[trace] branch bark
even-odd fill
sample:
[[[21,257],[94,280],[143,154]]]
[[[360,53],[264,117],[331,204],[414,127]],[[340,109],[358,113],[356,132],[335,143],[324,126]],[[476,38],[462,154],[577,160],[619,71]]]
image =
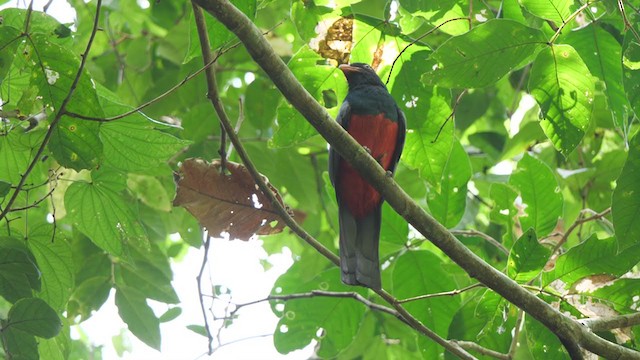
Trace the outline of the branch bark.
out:
[[[462,244],[444,227],[428,214],[407,195],[370,155],[333,120],[322,106],[305,90],[285,64],[272,49],[257,27],[240,11],[227,0],[193,0],[200,6],[215,17],[240,39],[253,59],[261,67],[287,99],[338,152],[343,158],[350,162],[363,177],[378,190],[391,206],[423,235],[430,240],[471,276],[486,285],[542,323],[553,332],[565,343],[577,344],[594,353],[612,359],[640,359],[640,353],[605,340],[597,336],[575,321],[565,316],[545,302],[521,287],[517,283],[482,260]]]

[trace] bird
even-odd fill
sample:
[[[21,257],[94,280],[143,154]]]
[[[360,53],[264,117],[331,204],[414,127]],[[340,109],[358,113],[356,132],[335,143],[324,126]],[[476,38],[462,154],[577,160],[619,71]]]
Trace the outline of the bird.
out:
[[[379,243],[381,220],[382,197],[352,166],[330,146],[329,153],[329,176],[335,190],[339,213],[339,240],[341,279],[344,284],[364,286],[375,290],[381,288],[381,281],[379,259]],[[339,68],[344,74],[348,83],[348,91],[335,120],[392,176],[401,155],[405,140],[406,120],[404,115],[373,68],[367,64],[361,63],[341,64]]]

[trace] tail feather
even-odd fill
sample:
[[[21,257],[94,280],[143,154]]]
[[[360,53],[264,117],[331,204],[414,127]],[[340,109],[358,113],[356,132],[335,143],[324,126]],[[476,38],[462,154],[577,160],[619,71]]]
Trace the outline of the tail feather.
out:
[[[354,240],[356,239],[357,229],[356,219],[351,214],[344,206],[341,206],[339,210],[340,236],[340,260],[341,276],[343,283],[350,285],[358,285],[356,277],[357,262],[356,255],[356,243]]]
[[[374,289],[381,289],[381,281],[378,249],[381,218],[381,207],[379,206],[369,214],[362,218],[356,219],[345,206],[341,207],[339,216],[340,222],[340,259],[343,282],[350,285],[362,285]]]

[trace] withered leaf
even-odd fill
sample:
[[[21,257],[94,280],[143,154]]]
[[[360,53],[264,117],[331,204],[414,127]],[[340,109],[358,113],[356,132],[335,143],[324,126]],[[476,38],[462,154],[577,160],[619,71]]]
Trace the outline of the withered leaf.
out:
[[[178,173],[176,197],[173,202],[173,206],[182,206],[195,216],[201,225],[207,229],[210,236],[219,236],[224,233],[228,233],[230,239],[248,240],[254,234],[267,235],[281,232],[285,225],[264,194],[260,191],[246,168],[241,164],[226,161],[226,166],[229,173],[224,175],[220,173],[221,164],[220,160],[215,160],[211,163],[198,159],[191,158],[184,161],[180,167]],[[280,203],[284,204],[277,190],[263,177],[263,178]]]
[[[341,17],[333,22],[324,32],[322,27],[327,25],[317,24],[321,28],[317,37],[312,42],[310,45],[316,52],[326,59],[331,59],[336,60],[338,64],[344,64],[349,63],[353,38],[353,18],[347,17]]]

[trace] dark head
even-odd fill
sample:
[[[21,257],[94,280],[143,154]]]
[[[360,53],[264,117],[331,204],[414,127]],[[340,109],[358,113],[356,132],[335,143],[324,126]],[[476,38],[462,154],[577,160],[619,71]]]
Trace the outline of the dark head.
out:
[[[357,86],[367,85],[378,86],[385,86],[374,70],[368,64],[360,63],[353,63],[348,65],[344,64],[340,65],[339,68],[344,74],[348,82],[350,88],[353,88]]]

